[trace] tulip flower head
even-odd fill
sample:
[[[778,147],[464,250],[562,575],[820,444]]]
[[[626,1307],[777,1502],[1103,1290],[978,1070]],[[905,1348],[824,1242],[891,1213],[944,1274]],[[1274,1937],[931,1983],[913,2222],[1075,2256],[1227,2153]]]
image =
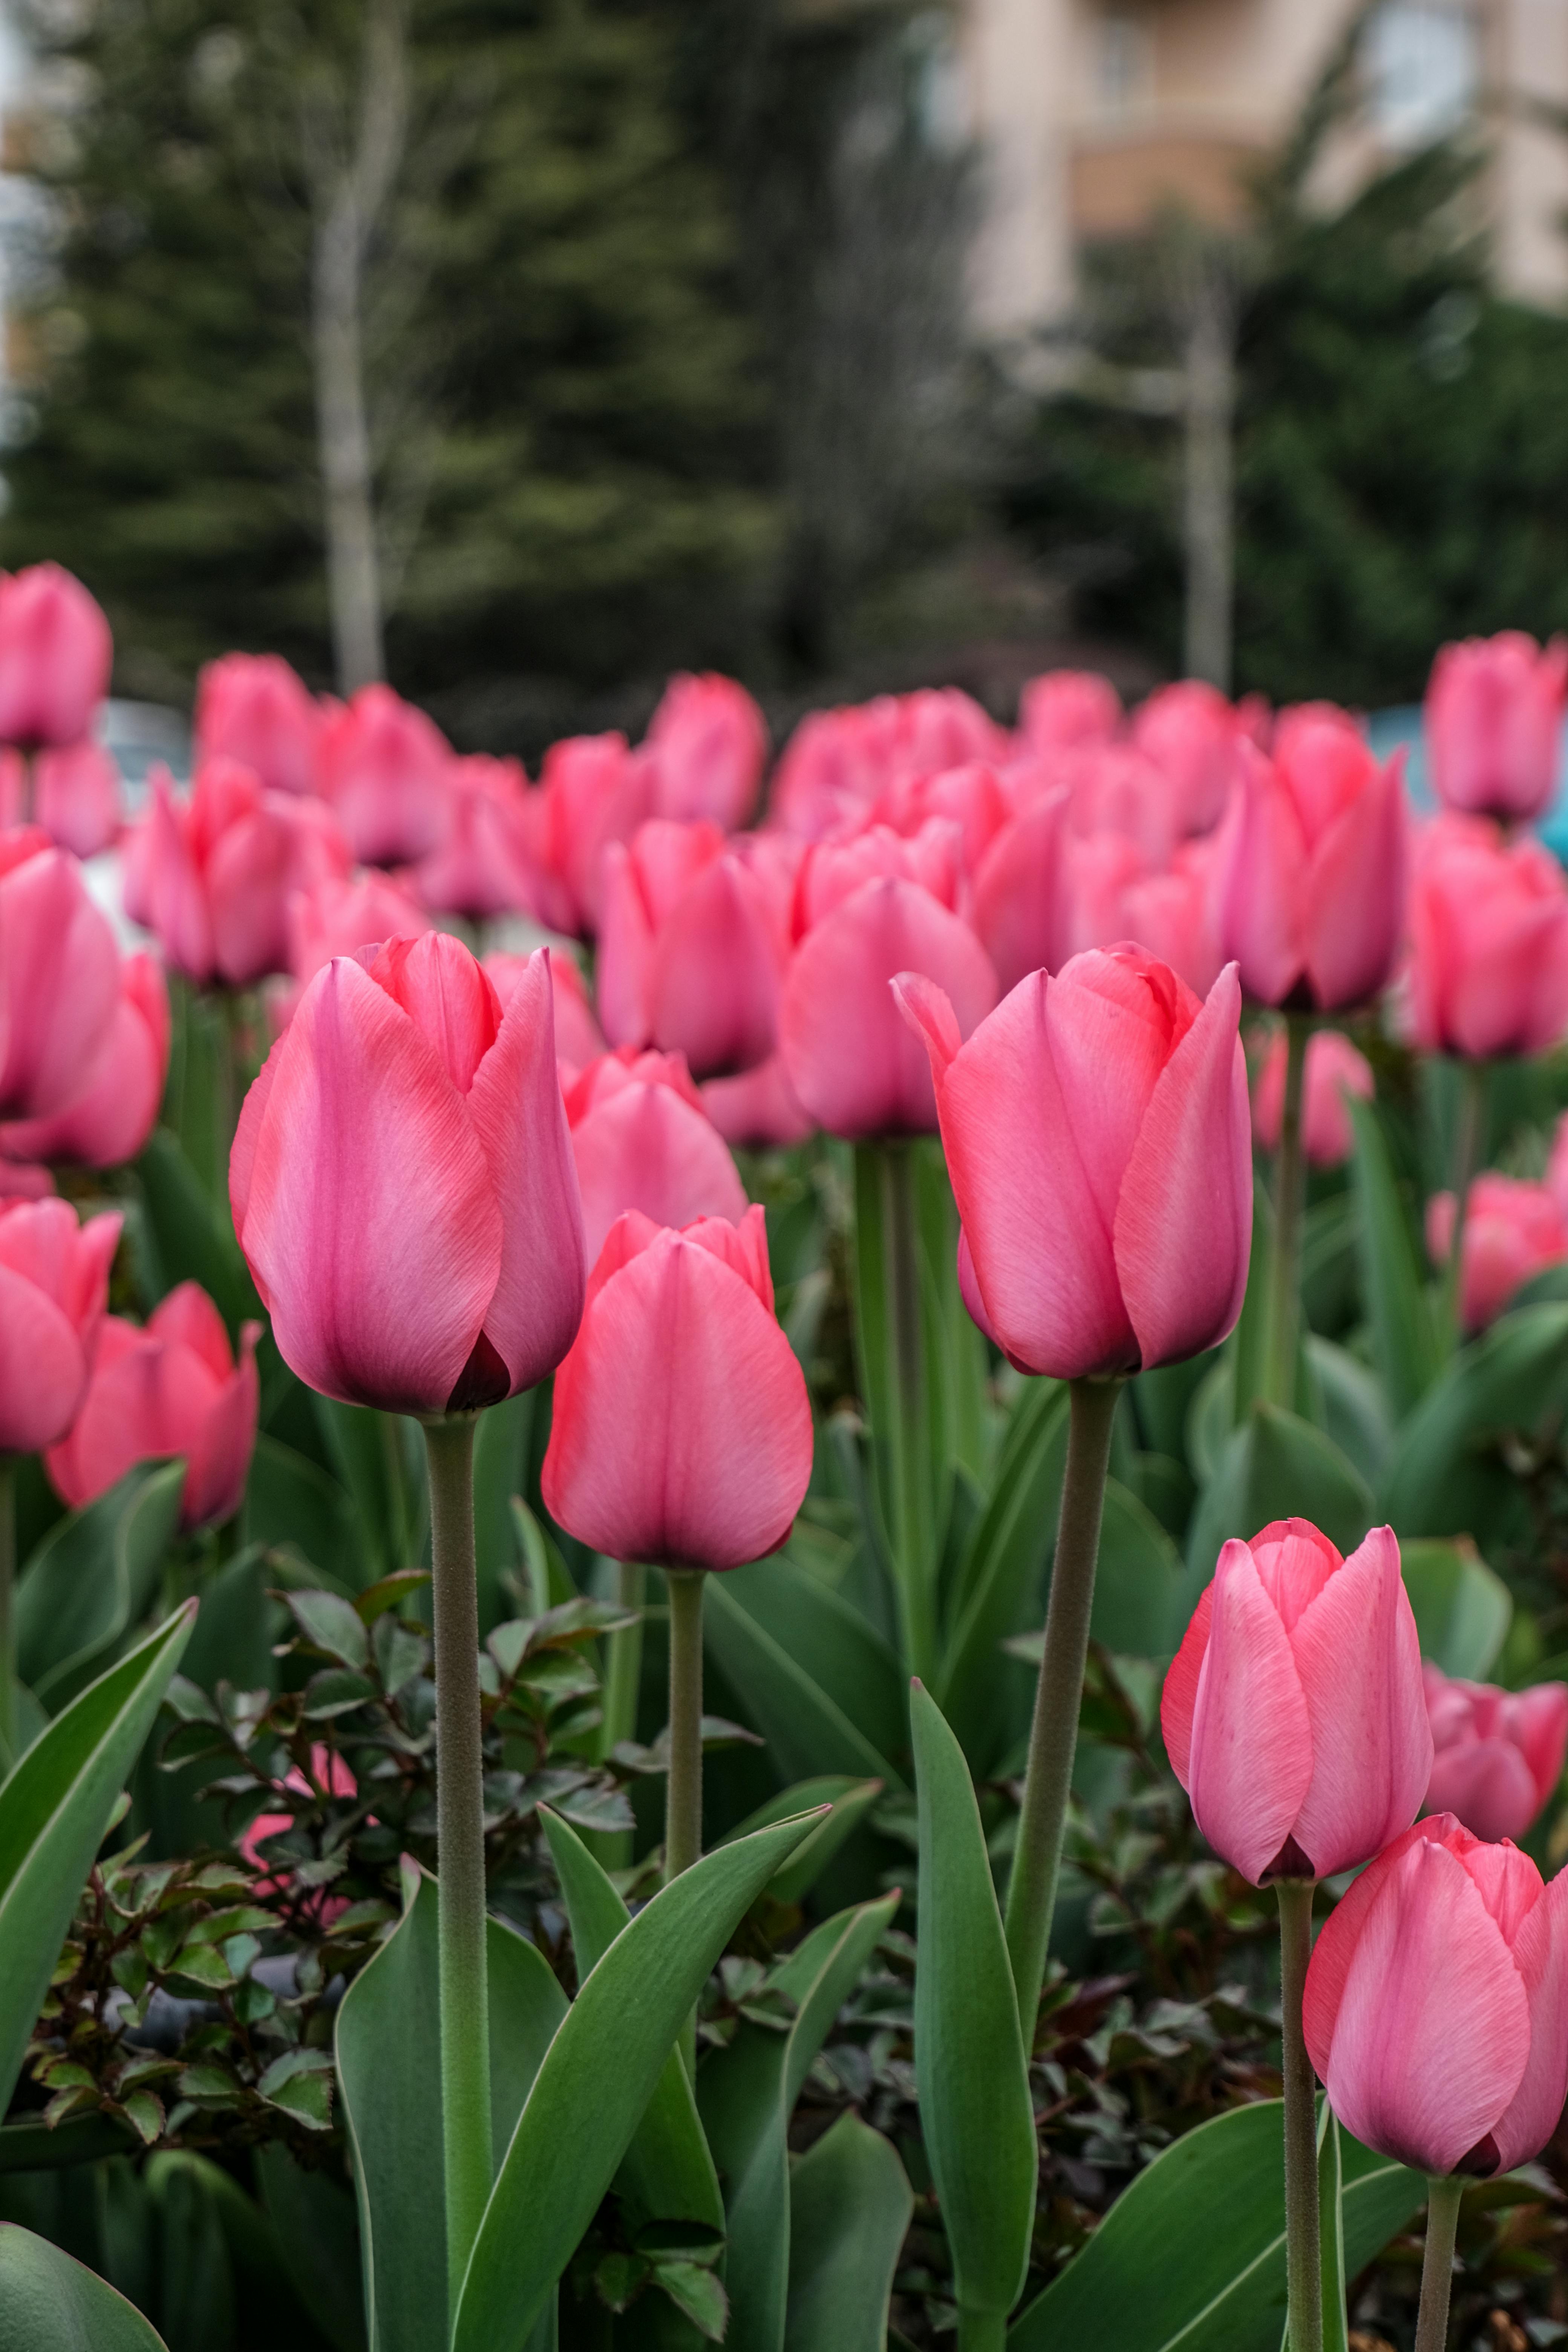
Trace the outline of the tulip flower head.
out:
[[[1397,2160],[1437,2177],[1456,2172],[1489,2177],[1533,2158],[1556,2129],[1568,2084],[1568,1874],[1544,1885],[1534,1864],[1510,1843],[1483,1844],[1447,1812],[1417,1822],[1382,1852],[1340,1901],[1319,1935],[1306,1978],[1303,2020],[1307,2048],[1338,2119],[1362,2141]]]
[[[601,921],[602,861],[608,843],[629,841],[645,821],[655,814],[655,765],[644,752],[632,751],[622,734],[563,739],[546,750],[538,790],[526,795],[524,823],[532,877],[532,912],[547,929],[568,935],[594,938]]]
[[[1331,1029],[1315,1029],[1307,1045],[1302,1106],[1302,1139],[1310,1164],[1325,1170],[1342,1166],[1350,1157],[1354,1145],[1348,1099],[1372,1100],[1375,1090],[1373,1074],[1367,1060],[1342,1032]],[[1282,1123],[1286,1076],[1287,1042],[1283,1028],[1275,1032],[1257,1083],[1253,1111],[1254,1134],[1260,1148],[1270,1152],[1278,1149]]]
[[[110,927],[89,894],[75,859],[49,846],[44,835],[32,828],[0,837],[0,1118],[38,1118],[53,1115],[76,1099],[112,1024],[121,993],[120,956]]]
[[[1486,1171],[1469,1187],[1461,1245],[1459,1277],[1459,1317],[1463,1329],[1472,1333],[1484,1328],[1501,1313],[1519,1288],[1540,1274],[1568,1258],[1568,1218],[1551,1186]],[[1446,1191],[1428,1200],[1426,1222],[1428,1253],[1435,1266],[1446,1266],[1453,1248],[1455,1195]]]
[[[434,932],[331,961],[310,984],[243,1105],[229,1167],[235,1228],[286,1360],[309,1385],[344,1401],[426,1414],[479,1407],[535,1384],[565,1353],[582,1312],[584,1268],[581,1210],[556,1069],[549,962],[541,950],[503,1010],[494,986],[468,950],[448,935]]]
[[[105,1314],[109,1275],[123,1221],[117,1213],[100,1215],[79,1226],[73,1208],[61,1200],[0,1201],[0,1453],[16,1454],[36,1452],[65,1437],[81,1405]]]
[[[1158,690],[1142,704],[1132,719],[1132,740],[1138,750],[1167,776],[1172,787],[1178,831],[1191,835],[1207,832],[1219,822],[1240,772],[1240,745],[1247,739],[1244,715],[1215,688],[1200,680],[1188,678]]]
[[[234,652],[204,667],[198,681],[194,724],[196,766],[219,757],[236,761],[254,772],[266,789],[300,796],[317,792],[316,763],[319,740],[325,713],[290,666],[279,655]]]
[[[681,1228],[707,1216],[739,1223],[746,1213],[747,1197],[727,1145],[709,1118],[681,1056],[625,1049],[603,1055],[584,1070],[566,1094],[565,1106],[581,1194],[587,1254],[595,1261],[616,1218],[634,1208],[658,1224]]]
[[[1474,1836],[1489,1841],[1521,1838],[1537,1818],[1561,1780],[1568,1735],[1568,1684],[1549,1681],[1515,1692],[1447,1676],[1433,1663],[1424,1665],[1424,1684],[1436,1754],[1424,1810],[1454,1814]]]
[[[1418,1048],[1477,1059],[1543,1052],[1560,1041],[1568,1026],[1568,885],[1554,857],[1531,837],[1505,842],[1496,826],[1483,819],[1444,815],[1426,826],[1417,849],[1410,903],[1412,1030]]]
[[[644,748],[653,765],[655,803],[660,815],[678,820],[707,819],[731,832],[747,821],[755,806],[768,752],[768,731],[762,711],[751,695],[734,680],[711,673],[700,676],[679,674],[669,681],[650,722]]]
[[[79,581],[54,562],[44,562],[0,578],[0,741],[26,750],[76,744],[90,733],[95,716],[108,691],[112,658],[112,635],[102,610]]]
[[[1068,1379],[1174,1361],[1218,1343],[1236,1324],[1247,1282],[1253,1196],[1246,1072],[1238,1033],[1240,990],[1231,965],[1203,1000],[1144,951],[1129,946],[1074,957],[1055,978],[1040,971],[1018,984],[964,1044],[959,1019],[940,988],[912,973],[900,975],[895,993],[930,1057],[946,1160],[963,1225],[959,1274],[971,1313],[1020,1370]]]
[[[333,708],[323,720],[317,745],[317,789],[334,809],[356,858],[369,865],[400,865],[426,857],[443,842],[448,821],[448,773],[454,756],[443,735],[424,712],[399,698],[388,686],[377,683],[361,688],[346,706]]]
[[[167,769],[153,769],[150,812],[127,857],[127,900],[155,934],[167,963],[198,984],[218,980],[240,988],[284,969],[289,956],[288,908],[294,892],[348,877],[353,858],[342,828],[324,803],[265,791],[254,772],[227,759],[216,759],[198,770],[188,802],[176,798]]]
[[[1074,950],[1071,852],[1079,845],[1068,840],[1070,797],[1065,785],[1032,797],[992,838],[975,869],[973,894],[973,924],[994,966],[1000,992],[1006,992],[1027,974],[1039,969],[1058,970]]]
[[[1310,1521],[1275,1521],[1250,1541],[1227,1540],[1166,1678],[1160,1717],[1169,1758],[1209,1845],[1256,1885],[1274,1877],[1321,1878],[1360,1864],[1408,1826],[1426,1795],[1433,1755],[1415,1625],[1403,1581],[1397,1541],[1388,1527],[1373,1529],[1348,1559]]]
[[[237,1361],[217,1308],[201,1286],[189,1281],[169,1294],[142,1328],[116,1316],[103,1318],[86,1395],[68,1434],[46,1453],[45,1466],[56,1490],[71,1509],[83,1509],[140,1461],[182,1455],[187,1463],[180,1523],[187,1532],[231,1518],[242,1499],[257,1433],[259,1392],[254,1353],[262,1326],[252,1321],[243,1325]]]
[[[157,1121],[168,1069],[171,1024],[167,989],[161,967],[153,956],[138,952],[121,963],[119,1001],[82,1068],[79,1092],[47,1117],[0,1123],[0,1154],[12,1160],[67,1162],[98,1171],[124,1165],[139,1156]]]
[[[30,775],[20,753],[8,749],[0,759],[0,821],[7,829],[26,820],[37,826],[58,846],[82,859],[92,857],[114,843],[121,829],[121,782],[119,770],[110,753],[96,740],[85,740],[73,744],[43,750],[32,757]]]
[[[415,878],[422,902],[430,908],[480,919],[510,911],[531,911],[534,898],[527,825],[526,777],[521,761],[477,755],[450,761],[447,769],[447,813],[442,839],[416,869]]]
[[[657,818],[640,827],[629,845],[610,842],[604,852],[597,992],[602,1021],[613,1045],[681,1052],[697,1077],[726,1075],[756,1066],[774,1051],[778,1032],[780,971],[785,950],[783,910],[772,902],[764,880],[730,850],[718,825],[707,820],[685,824]]]
[[[1568,639],[1558,637],[1543,647],[1525,633],[1507,630],[1489,639],[1471,639],[1442,646],[1434,664],[1426,700],[1425,726],[1432,784],[1446,808],[1510,821],[1528,821],[1543,814],[1552,803],[1561,765],[1564,714],[1568,708]]]
[[[1047,672],[1028,681],[1021,690],[1018,730],[1031,751],[1042,754],[1057,753],[1113,740],[1120,730],[1122,714],[1120,697],[1109,679],[1098,674],[1062,669]]]

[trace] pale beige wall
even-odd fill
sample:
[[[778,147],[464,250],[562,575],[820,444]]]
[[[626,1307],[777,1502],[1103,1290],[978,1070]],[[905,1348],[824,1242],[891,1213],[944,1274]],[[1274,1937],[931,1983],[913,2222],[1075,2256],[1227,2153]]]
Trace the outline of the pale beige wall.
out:
[[[977,322],[986,333],[1006,337],[1065,310],[1072,295],[1073,266],[1068,178],[1072,0],[967,0],[963,23],[962,56],[973,133],[984,151],[986,207],[972,265],[973,300]]]
[[[1485,66],[1502,106],[1491,190],[1499,268],[1503,283],[1525,299],[1560,306],[1568,291],[1568,247],[1561,226],[1568,209],[1568,136],[1532,125],[1510,101],[1520,92],[1568,111],[1568,0],[1493,0],[1493,18],[1488,28]]]

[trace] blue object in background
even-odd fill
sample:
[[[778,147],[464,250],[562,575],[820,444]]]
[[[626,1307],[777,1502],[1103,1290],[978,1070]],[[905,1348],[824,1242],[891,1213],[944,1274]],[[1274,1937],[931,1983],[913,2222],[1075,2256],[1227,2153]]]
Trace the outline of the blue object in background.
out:
[[[1436,804],[1427,775],[1420,705],[1394,706],[1368,715],[1364,727],[1373,751],[1383,761],[1402,745],[1406,750],[1405,780],[1414,804],[1422,811],[1431,811]],[[1565,721],[1560,754],[1558,792],[1552,806],[1535,830],[1563,865],[1568,866],[1568,725]]]

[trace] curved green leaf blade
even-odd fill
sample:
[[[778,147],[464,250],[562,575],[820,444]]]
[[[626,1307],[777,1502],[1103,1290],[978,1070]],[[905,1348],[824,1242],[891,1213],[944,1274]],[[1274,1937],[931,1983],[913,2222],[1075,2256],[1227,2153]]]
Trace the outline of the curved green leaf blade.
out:
[[[914,2202],[900,2158],[890,2142],[851,2113],[844,2116],[792,2168],[790,2182],[791,2228],[787,2322],[784,2352],[884,2352],[894,2273]]]
[[[704,1611],[704,1638],[750,1720],[765,1740],[770,1759],[781,1776],[792,1781],[828,1772],[854,1779],[879,1778],[898,1790],[905,1788],[904,1779],[874,1746],[856,1722],[728,1591],[729,1577],[710,1579]]]
[[[1419,1633],[1422,1654],[1451,1676],[1483,1680],[1500,1651],[1511,1622],[1513,1603],[1508,1586],[1486,1563],[1467,1537],[1446,1541],[1426,1538],[1408,1539],[1400,1545],[1404,1578]]]
[[[627,1926],[584,1982],[539,2071],[490,2198],[461,2291],[453,2336],[454,2352],[517,2352],[542,2312],[630,2143],[684,2020],[738,1922],[782,1863],[816,1823],[808,1816],[782,1823],[709,1854],[660,1892]]]
[[[194,1600],[77,1697],[26,1751],[0,1789],[0,2114],[7,2105],[76,1902],[113,1811],[186,1643],[195,1614]]]
[[[922,2127],[954,2266],[956,2295],[961,2310],[1005,2315],[1024,2286],[1034,2217],[1038,2158],[1016,1997],[976,1801],[963,1751],[930,1694],[917,1682],[910,1698],[919,1810],[920,1930],[915,1996],[915,2059]]]
[[[697,2220],[723,2233],[724,2204],[690,2083],[679,2051],[671,2051],[616,2177],[641,2220]],[[563,1821],[542,1806],[539,1811],[566,1902],[580,1979],[586,1978],[627,1924],[631,1914],[598,1862]]]
[[[1229,2111],[1177,2139],[1122,2193],[1083,2251],[1022,2315],[1009,2331],[1007,2352],[1277,2352],[1286,2308],[1281,2106],[1268,2101]],[[1426,2180],[1340,2133],[1344,2273],[1352,2278],[1403,2228],[1425,2200]]]
[[[824,1775],[793,1785],[758,1808],[721,1842],[728,1843],[792,1814],[826,1804],[831,1810],[817,1830],[802,1843],[773,1881],[768,1892],[781,1904],[799,1904],[884,1790],[881,1780],[857,1780],[842,1775]]]
[[[16,1601],[18,1666],[21,1678],[51,1712],[56,1712],[103,1666],[128,1630],[142,1619],[152,1601],[163,1557],[177,1530],[185,1465],[174,1461],[135,1466],[93,1504],[58,1522],[39,1545],[19,1580]]]
[[[907,1697],[904,1672],[892,1648],[853,1604],[785,1555],[777,1556],[726,1573],[721,1583],[726,1600],[735,1602],[783,1649],[879,1751],[897,1757],[907,1746]]]
[[[1363,1292],[1371,1325],[1374,1364],[1396,1420],[1405,1418],[1426,1391],[1440,1369],[1441,1358],[1416,1241],[1400,1192],[1377,1112],[1373,1106],[1346,1096],[1355,1135],[1352,1181],[1358,1209],[1356,1226]]]
[[[1568,1304],[1545,1304],[1510,1311],[1456,1358],[1401,1429],[1384,1491],[1383,1508],[1400,1536],[1447,1536],[1462,1529],[1490,1549],[1496,1528],[1529,1523],[1526,1497],[1497,1451],[1498,1440],[1513,1433],[1543,1442],[1554,1436],[1568,1400]]]
[[[18,2352],[167,2352],[163,2339],[136,2307],[91,2271],[55,2245],[14,2223],[0,2222],[0,2342]]]
[[[1154,1659],[1172,1656],[1180,1643],[1185,1622],[1179,1613],[1184,1590],[1181,1558],[1169,1535],[1137,1496],[1113,1477],[1107,1480],[1091,1618],[1091,1637],[1116,1654]]]

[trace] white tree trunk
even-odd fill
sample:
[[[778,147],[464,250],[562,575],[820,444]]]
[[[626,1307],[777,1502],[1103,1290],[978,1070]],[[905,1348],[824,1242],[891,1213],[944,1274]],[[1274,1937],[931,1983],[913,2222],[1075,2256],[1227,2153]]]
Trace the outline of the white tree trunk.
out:
[[[1186,566],[1184,633],[1186,672],[1229,693],[1232,670],[1234,568],[1234,515],[1235,305],[1223,267],[1213,263],[1194,271],[1185,346],[1185,446],[1184,529]]]

